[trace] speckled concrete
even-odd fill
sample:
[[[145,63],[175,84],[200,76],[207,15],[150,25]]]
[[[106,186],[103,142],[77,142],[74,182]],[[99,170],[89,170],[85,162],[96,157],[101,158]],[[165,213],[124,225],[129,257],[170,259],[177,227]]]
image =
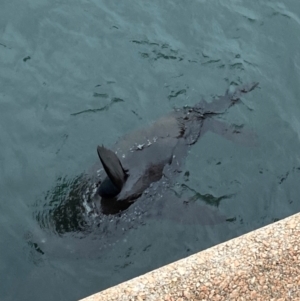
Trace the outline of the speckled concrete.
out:
[[[81,300],[87,301],[142,300],[159,300],[172,301],[195,300],[275,300],[279,301],[288,300],[300,300],[300,213],[290,217],[216,246],[168,265]]]

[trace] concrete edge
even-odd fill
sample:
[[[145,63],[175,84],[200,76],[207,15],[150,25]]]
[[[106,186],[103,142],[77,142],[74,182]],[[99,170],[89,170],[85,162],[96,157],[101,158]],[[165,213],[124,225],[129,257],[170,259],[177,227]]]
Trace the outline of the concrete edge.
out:
[[[300,300],[300,213],[292,216],[239,237],[228,241],[135,278],[83,299],[80,301],[92,301],[121,300],[128,301],[161,300],[172,301],[195,300],[276,300]]]

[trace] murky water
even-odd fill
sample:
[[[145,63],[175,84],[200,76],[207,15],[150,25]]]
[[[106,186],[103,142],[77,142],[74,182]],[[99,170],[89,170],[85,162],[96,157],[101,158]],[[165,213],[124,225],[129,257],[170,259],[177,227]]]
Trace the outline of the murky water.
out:
[[[75,300],[226,240],[273,222],[299,211],[300,143],[300,88],[299,84],[300,62],[300,2],[295,0],[285,1],[193,1],[186,3],[175,1],[152,1],[148,3],[120,3],[109,1],[65,1],[61,2],[28,0],[24,1],[5,1],[0,4],[0,144],[1,188],[0,209],[1,276],[0,287],[1,300]],[[172,191],[165,190],[162,200],[174,198],[174,203],[148,203],[146,213],[137,206],[130,210],[140,212],[143,218],[124,224],[105,221],[106,228],[90,231],[81,231],[74,213],[71,226],[59,231],[53,222],[53,215],[60,221],[74,209],[65,206],[64,194],[82,173],[88,171],[98,161],[96,146],[100,144],[110,146],[126,133],[148,124],[177,107],[196,104],[203,96],[209,102],[214,95],[222,95],[229,86],[258,80],[259,88],[244,96],[242,101],[217,118],[218,122],[226,124],[234,130],[246,133],[233,141],[215,133],[208,132],[191,148],[182,171]],[[192,198],[194,202],[182,205],[181,193]]]

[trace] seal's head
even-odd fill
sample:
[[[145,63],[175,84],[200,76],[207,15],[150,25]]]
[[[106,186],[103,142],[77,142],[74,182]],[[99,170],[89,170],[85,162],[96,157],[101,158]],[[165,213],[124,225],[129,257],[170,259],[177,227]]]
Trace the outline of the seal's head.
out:
[[[104,214],[115,214],[127,208],[137,200],[150,185],[152,183],[158,181],[162,178],[165,166],[172,163],[173,154],[173,150],[177,143],[177,138],[172,138],[170,139],[163,139],[158,143],[154,143],[150,146],[141,150],[127,154],[126,159],[121,161],[114,152],[102,146],[97,146],[97,152],[107,176],[100,184],[97,192],[101,199],[101,207],[102,213],[109,212]],[[128,169],[126,169],[122,166],[122,162],[127,167],[128,165]],[[111,206],[112,211],[109,210]]]

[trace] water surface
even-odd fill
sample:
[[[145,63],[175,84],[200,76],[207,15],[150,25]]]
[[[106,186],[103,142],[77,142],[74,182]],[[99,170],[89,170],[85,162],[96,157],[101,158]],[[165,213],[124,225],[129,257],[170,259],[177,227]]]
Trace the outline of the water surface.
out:
[[[280,1],[192,1],[188,3],[177,1],[155,1],[126,4],[109,1],[14,1],[2,1],[0,13],[0,135],[1,197],[0,201],[1,281],[0,288],[1,300],[76,300],[168,263],[270,223],[299,211],[300,141],[299,73],[300,69],[300,4],[297,0]],[[208,206],[214,213],[226,217],[227,222],[214,224],[204,223],[188,209],[169,218],[150,218],[142,225],[136,224],[117,241],[71,233],[61,237],[49,223],[42,227],[38,222],[36,212],[47,212],[50,206],[46,194],[53,189],[60,179],[74,179],[97,161],[96,146],[102,143],[109,146],[126,133],[146,125],[176,107],[194,104],[203,97],[209,101],[213,95],[222,95],[228,87],[257,80],[260,88],[244,96],[241,102],[219,118],[221,122],[256,133],[257,144],[250,147],[245,141],[233,142],[215,133],[206,133],[190,151],[183,170],[189,172],[189,177],[179,176],[178,183],[187,185],[192,192],[200,194],[197,205],[205,205],[205,195],[230,196],[221,200],[218,206]],[[39,247],[47,243],[48,248],[46,253]]]

